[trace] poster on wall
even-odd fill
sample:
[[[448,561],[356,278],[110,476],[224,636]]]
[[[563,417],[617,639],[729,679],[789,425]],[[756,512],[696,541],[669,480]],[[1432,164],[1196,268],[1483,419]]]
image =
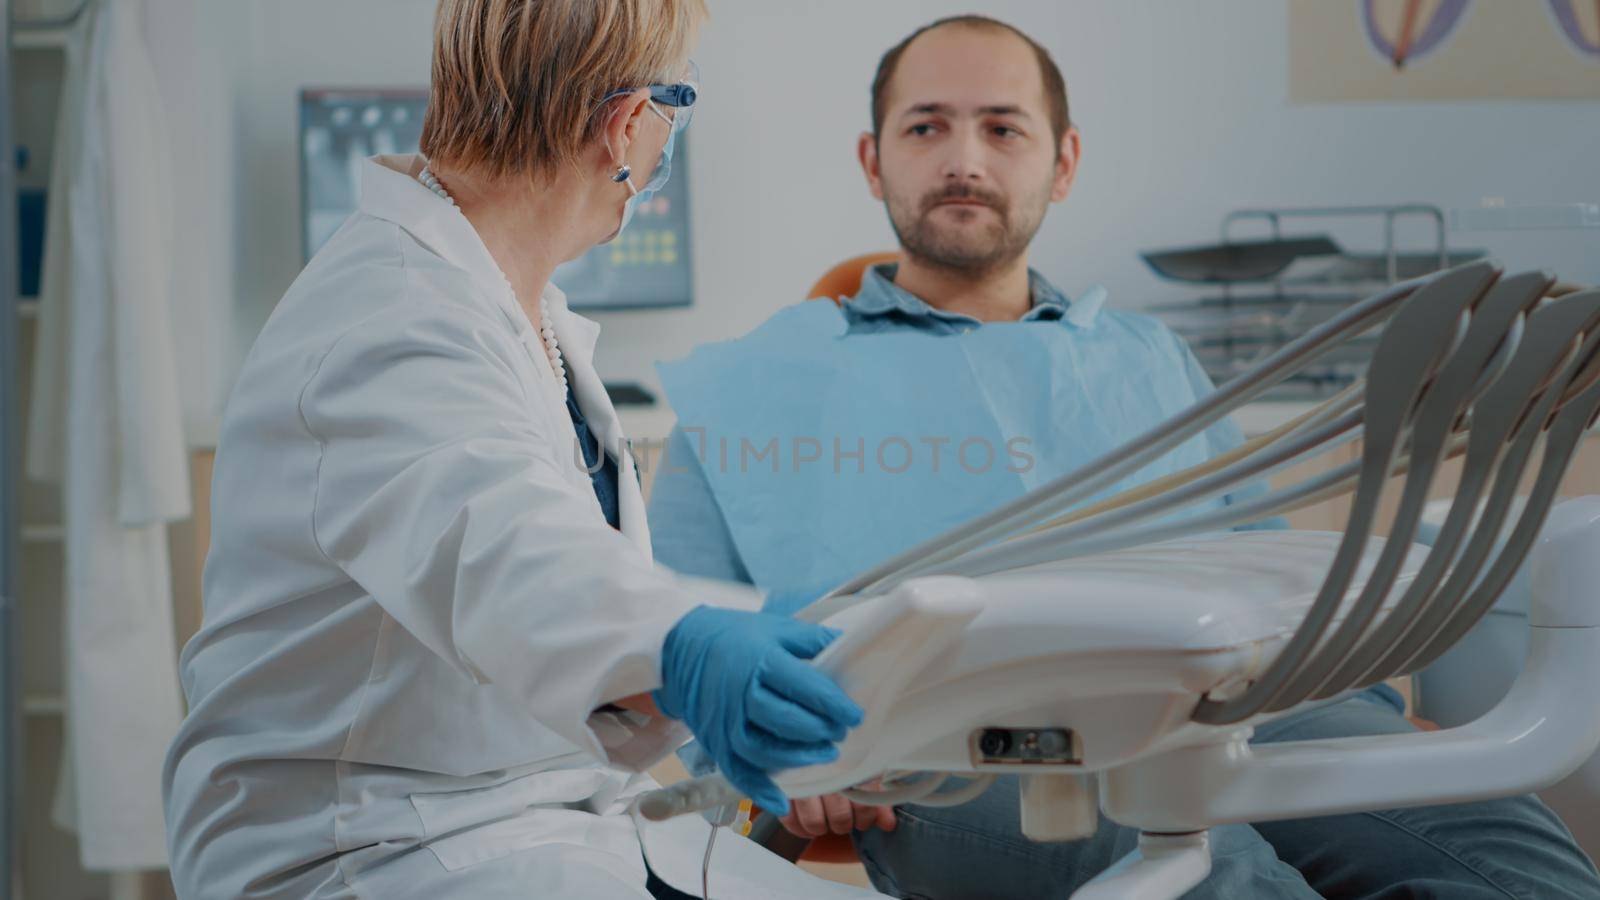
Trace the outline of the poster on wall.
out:
[[[1600,0],[1290,0],[1289,28],[1290,98],[1295,103],[1398,100],[1404,101],[1510,99],[1600,99]]]

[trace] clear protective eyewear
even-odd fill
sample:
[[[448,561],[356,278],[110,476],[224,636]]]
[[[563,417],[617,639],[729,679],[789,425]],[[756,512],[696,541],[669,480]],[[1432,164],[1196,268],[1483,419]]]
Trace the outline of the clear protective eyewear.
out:
[[[683,80],[674,84],[651,84],[642,87],[648,89],[652,111],[669,123],[676,132],[682,132],[688,125],[692,117],[693,108],[698,96],[700,77],[698,66],[691,60],[688,64]],[[618,88],[601,98],[601,105],[617,97],[627,95],[641,88]],[[671,107],[674,111],[670,118],[660,111],[661,106]]]

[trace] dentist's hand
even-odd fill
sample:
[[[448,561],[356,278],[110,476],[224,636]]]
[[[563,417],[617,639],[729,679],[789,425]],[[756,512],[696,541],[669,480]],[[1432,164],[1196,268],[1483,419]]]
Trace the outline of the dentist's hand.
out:
[[[818,654],[840,634],[836,630],[796,621],[782,615],[700,606],[681,618],[668,635],[663,647],[663,687],[652,695],[663,713],[686,723],[731,783],[765,809],[779,816],[788,813],[788,800],[768,775],[773,771],[831,762],[839,755],[834,744],[844,739],[848,729],[861,723],[864,713],[832,680],[805,662]]]

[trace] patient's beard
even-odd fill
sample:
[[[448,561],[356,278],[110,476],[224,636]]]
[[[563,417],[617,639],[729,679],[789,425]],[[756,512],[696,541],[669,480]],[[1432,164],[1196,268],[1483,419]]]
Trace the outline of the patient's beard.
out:
[[[989,190],[965,185],[954,185],[923,196],[913,204],[886,191],[887,205],[892,226],[906,254],[920,263],[976,279],[984,277],[1004,268],[1023,256],[1042,222],[1049,200],[1048,188],[1037,197],[1028,196],[1023,208],[1015,211],[1005,197]],[[972,213],[987,218],[981,227],[963,226],[941,220],[940,204],[951,199],[969,199],[984,203],[993,214],[975,208]]]

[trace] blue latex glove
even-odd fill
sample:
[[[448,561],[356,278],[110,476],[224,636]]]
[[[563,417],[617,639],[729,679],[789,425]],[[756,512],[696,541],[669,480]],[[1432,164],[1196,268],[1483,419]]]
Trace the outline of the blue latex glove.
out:
[[[663,687],[652,694],[662,713],[685,722],[728,780],[766,810],[782,816],[788,812],[787,798],[768,775],[774,771],[832,762],[839,755],[835,744],[863,719],[864,713],[832,680],[807,663],[838,637],[839,631],[773,614],[700,606],[683,617],[668,634],[663,649]]]

